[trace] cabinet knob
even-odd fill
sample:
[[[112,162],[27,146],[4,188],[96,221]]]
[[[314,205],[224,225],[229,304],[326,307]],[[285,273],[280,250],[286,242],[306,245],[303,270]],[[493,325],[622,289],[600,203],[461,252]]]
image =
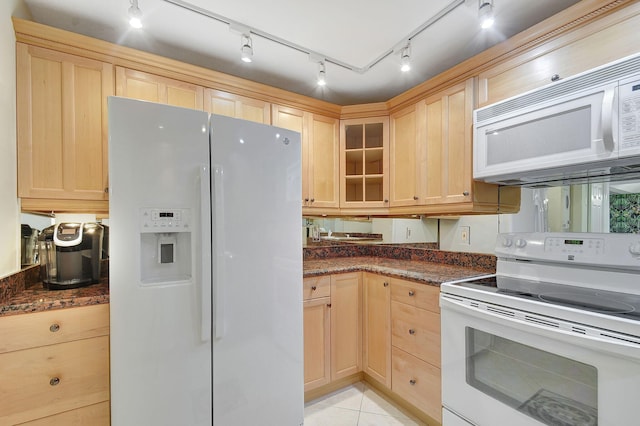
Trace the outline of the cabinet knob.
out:
[[[410,379],[409,382],[412,386],[416,384],[416,380],[414,379]]]
[[[51,325],[49,329],[51,332],[55,332],[59,331],[60,327],[59,324],[55,323]]]
[[[562,78],[558,75],[560,74],[556,74],[552,75],[550,80],[553,82],[560,80]]]
[[[60,383],[60,379],[58,377],[55,377],[51,378],[49,383],[50,383],[51,386],[55,386],[59,384]]]
[[[305,198],[304,200],[305,202],[309,202],[309,198]]]
[[[384,287],[388,287],[389,285],[389,283],[388,282],[384,282],[383,285]]]
[[[414,329],[409,329],[409,334],[414,335],[416,332]]]
[[[104,190],[105,193],[108,193],[109,191],[109,187],[105,187]]]
[[[414,296],[415,294],[414,290],[410,290],[408,293],[409,296]]]
[[[418,199],[418,197],[414,195],[413,198],[414,201],[417,201]]]
[[[388,199],[384,199],[384,203],[388,203],[390,201]]]
[[[316,199],[312,198],[309,200],[313,203],[315,200]]]
[[[332,306],[331,303],[328,303],[326,306],[330,308]]]
[[[464,196],[469,196],[469,191],[465,191],[461,194]]]
[[[311,287],[311,290],[314,291],[317,289],[317,285],[316,287],[315,285]]]

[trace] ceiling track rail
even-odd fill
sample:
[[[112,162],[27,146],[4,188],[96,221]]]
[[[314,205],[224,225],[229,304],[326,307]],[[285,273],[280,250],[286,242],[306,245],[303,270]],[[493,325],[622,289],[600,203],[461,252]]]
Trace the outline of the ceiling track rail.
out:
[[[332,64],[359,74],[364,74],[390,55],[402,48],[421,33],[447,15],[455,9],[466,2],[468,0],[454,0],[432,17],[411,32],[392,47],[386,50],[380,55],[368,64],[363,67],[358,67],[340,60],[292,42],[264,31],[260,30],[211,11],[181,0],[162,0],[165,2],[200,15],[207,17],[230,26],[230,28],[244,28],[248,33],[300,52],[309,55],[310,58],[318,58],[326,63]]]

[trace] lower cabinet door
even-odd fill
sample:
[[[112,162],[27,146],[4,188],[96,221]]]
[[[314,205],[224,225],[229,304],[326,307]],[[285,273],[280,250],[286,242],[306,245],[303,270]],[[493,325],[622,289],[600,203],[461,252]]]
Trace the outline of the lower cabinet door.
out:
[[[435,420],[441,422],[442,415],[441,398],[441,373],[439,368],[435,367],[428,363],[395,347],[392,347],[392,390],[407,401],[412,404]]]
[[[23,426],[83,426],[87,425],[96,426],[110,426],[110,403],[106,401],[101,403],[95,404],[55,415],[28,422],[21,424]]]
[[[303,305],[304,339],[304,390],[308,391],[329,383],[330,379],[330,308],[331,300],[328,296],[320,298],[304,301]]]
[[[92,338],[0,354],[0,424],[16,424],[53,415],[109,400],[109,336]]]

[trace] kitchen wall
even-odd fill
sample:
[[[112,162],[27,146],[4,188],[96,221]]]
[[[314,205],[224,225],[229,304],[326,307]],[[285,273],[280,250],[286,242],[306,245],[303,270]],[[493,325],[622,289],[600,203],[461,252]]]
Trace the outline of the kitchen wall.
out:
[[[2,56],[0,63],[0,198],[0,251],[0,277],[16,272],[20,267],[20,210],[17,198],[16,125],[15,46],[15,39],[11,16],[30,19],[30,16],[22,0],[1,0],[0,5],[0,50]]]

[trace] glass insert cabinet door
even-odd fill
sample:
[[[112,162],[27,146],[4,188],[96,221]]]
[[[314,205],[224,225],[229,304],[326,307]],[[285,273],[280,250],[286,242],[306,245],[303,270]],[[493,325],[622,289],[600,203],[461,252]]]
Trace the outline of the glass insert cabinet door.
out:
[[[598,372],[596,367],[469,327],[465,327],[466,351],[466,380],[468,384],[485,394],[537,420],[543,425],[580,426],[598,425]]]
[[[388,142],[388,118],[383,119],[349,120],[343,124],[342,140],[343,144],[342,160],[343,180],[342,201],[346,204],[356,205],[362,203],[384,207],[388,206],[388,154],[387,150]]]

